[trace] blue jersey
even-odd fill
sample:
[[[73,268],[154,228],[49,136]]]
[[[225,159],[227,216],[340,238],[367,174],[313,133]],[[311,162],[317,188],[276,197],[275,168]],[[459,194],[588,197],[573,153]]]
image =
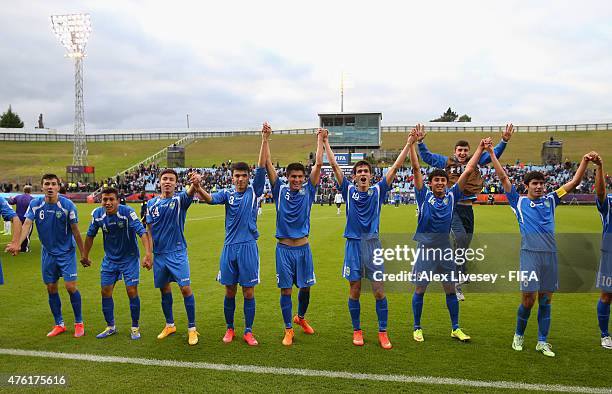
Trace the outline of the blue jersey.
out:
[[[338,186],[346,203],[346,215],[347,221],[344,234],[344,237],[348,239],[360,239],[364,236],[377,235],[379,231],[380,215],[380,211],[385,199],[387,193],[390,187],[387,183],[385,177],[380,181],[374,185],[369,187],[367,191],[363,192],[359,191],[354,184],[350,182],[344,176],[342,184]]]
[[[78,223],[78,216],[76,206],[66,197],[59,195],[58,200],[55,204],[47,203],[44,197],[40,197],[36,198],[31,201],[27,211],[25,217],[36,223],[37,232],[43,248],[43,252],[55,256],[60,256],[74,252],[76,244],[70,225]]]
[[[153,253],[158,254],[170,253],[183,250],[187,248],[184,232],[186,213],[193,200],[185,191],[168,198],[161,198],[161,196],[157,196],[147,202],[147,207],[146,222],[151,225],[151,230],[153,242]]]
[[[439,154],[431,153],[424,142],[419,142],[417,145],[419,150],[419,154],[422,160],[429,165],[437,168],[446,169],[449,161],[449,157]],[[508,143],[502,139],[494,148],[495,155],[499,158],[501,157]],[[491,163],[491,158],[488,152],[484,151],[481,155],[477,165],[485,165]],[[471,195],[463,195],[462,200],[475,200],[477,196]],[[460,173],[464,171],[467,164],[467,160],[465,165],[458,167]]]
[[[454,208],[464,195],[459,188],[458,184],[454,184],[451,188],[447,190],[444,196],[440,198],[436,197],[432,191],[425,185],[419,190],[415,188],[415,195],[417,203],[418,215],[417,229],[413,239],[426,245],[433,245],[450,246],[449,236],[451,229],[451,224]]]
[[[0,215],[4,220],[5,221],[11,221],[13,217],[17,216],[16,215],[15,211],[11,208],[7,201],[2,197],[0,195]]]
[[[212,194],[212,200],[211,204],[225,204],[225,225],[226,233],[224,245],[240,243],[257,240],[259,236],[256,223],[258,206],[257,203],[257,198],[262,195],[265,183],[265,168],[256,168],[255,175],[252,184],[243,192],[238,192],[234,189],[228,189]]]
[[[99,207],[92,211],[92,220],[86,235],[92,238],[96,236],[99,229],[102,229],[105,255],[106,259],[113,263],[120,264],[132,261],[134,257],[139,258],[139,252],[136,235],[141,236],[146,233],[145,229],[134,210],[129,206],[119,205],[117,213],[113,215],[108,215],[103,207]]]
[[[316,189],[309,179],[299,191],[292,191],[288,184],[278,178],[273,188],[272,192],[277,212],[276,227],[276,238],[283,238],[298,239],[309,235],[310,227],[310,214],[312,205],[314,201]]]
[[[612,194],[608,194],[602,204],[597,198],[597,208],[600,214],[603,226],[602,239],[601,250],[607,252],[612,252]]]
[[[527,196],[520,196],[515,187],[513,185],[510,193],[506,193],[509,203],[517,218],[522,239],[521,245],[521,249],[530,251],[541,252],[556,252],[556,243],[554,234],[555,228],[555,209],[561,197],[567,193],[561,188],[542,197],[531,201]]]

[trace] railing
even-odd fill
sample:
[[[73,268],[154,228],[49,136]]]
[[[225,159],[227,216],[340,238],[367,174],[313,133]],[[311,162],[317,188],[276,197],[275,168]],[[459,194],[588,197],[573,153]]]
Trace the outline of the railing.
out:
[[[145,140],[176,140],[188,136],[195,138],[208,138],[255,135],[260,135],[260,130],[202,131],[183,129],[179,131],[164,130],[154,131],[139,130],[125,133],[115,131],[106,133],[86,134],[86,142],[140,141]],[[41,132],[36,130],[26,132],[22,129],[0,129],[0,141],[43,142],[73,142],[74,134]],[[553,125],[514,125],[515,131],[520,132],[578,132],[601,131],[612,131],[612,123],[585,123],[583,124]],[[486,126],[472,125],[468,123],[430,123],[424,124],[429,132],[502,132],[506,125],[492,126]],[[302,128],[298,129],[288,129],[274,130],[274,134],[287,135],[302,135],[315,133],[316,128]],[[398,126],[381,126],[382,133],[409,132],[414,125],[400,125]]]
[[[257,130],[231,130],[229,131],[208,131],[146,132],[120,133],[96,134],[86,134],[86,142],[93,142],[135,141],[151,140],[174,140],[182,138],[187,135],[193,138],[210,138],[239,136],[260,135],[261,131]],[[23,132],[22,129],[10,129],[12,132],[0,132],[0,141],[35,142],[72,142],[74,138],[74,134],[63,134],[32,132]],[[306,128],[304,129],[294,129],[274,130],[274,134],[289,135],[297,135],[314,134],[317,128]]]
[[[115,178],[123,175],[137,169],[142,165],[147,165],[153,163],[157,163],[163,159],[167,154],[168,146],[130,167],[119,172],[112,177]],[[192,135],[188,135],[181,138],[174,143],[173,146],[185,147],[190,144],[194,142],[194,138]],[[103,186],[100,187],[100,188],[90,194],[90,197],[95,198],[102,192]]]
[[[554,125],[514,125],[515,132],[558,132],[597,131],[608,131],[612,130],[612,123],[595,123],[591,124]],[[505,125],[495,126],[484,126],[472,125],[464,123],[446,123],[438,124],[429,122],[425,124],[427,132],[501,132],[505,130]],[[408,132],[415,126],[381,126],[381,132]]]

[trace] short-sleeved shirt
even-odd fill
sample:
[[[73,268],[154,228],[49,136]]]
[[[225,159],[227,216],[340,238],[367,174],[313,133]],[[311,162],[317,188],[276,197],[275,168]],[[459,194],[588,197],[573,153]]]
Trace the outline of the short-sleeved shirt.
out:
[[[612,194],[608,194],[602,204],[597,198],[597,208],[600,214],[603,226],[602,235],[602,239],[601,250],[607,252],[612,252]]]
[[[153,253],[158,254],[170,253],[183,250],[187,248],[187,244],[184,235],[184,229],[187,211],[193,200],[184,190],[168,198],[164,198],[157,196],[147,202],[147,209],[146,220],[147,224],[151,225],[151,234],[153,241]]]
[[[29,205],[33,198],[32,194],[25,193],[14,197],[9,200],[10,204],[15,204],[16,206],[15,212],[19,218],[22,222],[25,220],[25,214]]]
[[[146,231],[134,210],[130,206],[119,205],[117,212],[110,216],[103,207],[98,207],[92,211],[92,219],[87,234],[88,237],[95,237],[99,229],[102,229],[105,255],[108,260],[114,263],[119,264],[125,263],[139,257],[139,252],[136,235],[142,236]]]
[[[346,205],[346,215],[347,221],[344,233],[344,237],[348,239],[359,239],[379,234],[380,214],[381,208],[385,200],[386,195],[390,187],[387,183],[385,178],[374,185],[369,187],[367,191],[363,192],[359,191],[356,186],[344,176],[342,184],[338,186]]]
[[[239,192],[234,189],[226,189],[212,194],[212,200],[211,204],[215,205],[220,204],[225,204],[225,226],[226,232],[224,244],[225,245],[254,241],[258,239],[259,235],[256,224],[258,207],[257,202],[257,198],[262,195],[265,183],[265,168],[256,168],[255,175],[252,184],[248,186],[244,192]]]
[[[556,252],[556,243],[554,234],[555,230],[555,209],[561,197],[567,193],[561,188],[540,198],[533,200],[519,194],[513,185],[511,191],[506,193],[509,203],[517,218],[522,239],[521,245],[521,249],[530,251],[541,252]]]
[[[16,214],[5,199],[4,198],[0,196],[0,214],[5,221],[9,221],[13,219],[12,218],[16,216]]]
[[[459,188],[458,184],[454,184],[450,189],[447,189],[443,197],[436,197],[432,191],[425,185],[419,190],[415,188],[415,197],[417,202],[418,216],[417,229],[413,239],[426,245],[438,245],[445,246],[450,245],[449,237],[454,209],[457,203],[463,198],[463,194]]]
[[[297,191],[291,190],[288,184],[279,178],[273,186],[272,192],[277,212],[276,227],[276,238],[283,238],[298,239],[309,235],[310,227],[310,218],[311,208],[315,198],[316,189],[309,180]]]
[[[56,256],[60,256],[74,252],[76,245],[70,225],[78,223],[78,215],[76,207],[71,200],[59,194],[58,201],[54,204],[46,202],[44,197],[39,197],[32,200],[25,215],[26,219],[32,220],[36,224],[37,232],[43,248],[46,253]]]

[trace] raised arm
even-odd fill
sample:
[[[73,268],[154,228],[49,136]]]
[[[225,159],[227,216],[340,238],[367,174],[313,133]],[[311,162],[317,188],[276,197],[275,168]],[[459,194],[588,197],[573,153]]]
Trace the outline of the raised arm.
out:
[[[407,142],[394,163],[388,170],[386,174],[386,179],[387,185],[391,186],[400,167],[402,167],[409,153],[410,149],[411,141],[417,137],[411,132],[408,137]],[[417,125],[417,128],[423,126]]]
[[[598,154],[595,152],[589,152],[583,156],[579,166],[573,178],[568,182],[562,186],[563,190],[567,193],[572,192],[581,182],[589,162],[591,158],[596,156]]]
[[[328,160],[331,166],[335,176],[336,180],[339,185],[342,185],[344,179],[344,175],[341,169],[337,163],[333,152],[329,144],[328,135],[324,136],[324,144]]]
[[[268,141],[268,137],[271,130],[270,125],[265,121],[262,128],[262,139],[259,156],[258,163],[258,168],[262,168],[266,167],[266,163],[269,150]]]
[[[510,192],[512,188],[512,185],[506,173],[498,159],[496,154],[491,144],[486,144],[485,148],[490,157],[491,162],[493,165],[497,175],[506,193]]]
[[[196,193],[197,189],[201,182],[201,177],[198,173],[194,172],[193,172],[189,174],[189,180],[190,184],[186,192],[189,197],[193,197]]]
[[[269,181],[272,187],[276,184],[278,177],[276,170],[272,162],[271,157],[269,142],[269,138],[272,132],[270,125],[266,121],[262,129],[262,147],[261,149],[266,158],[265,162],[265,166]],[[262,153],[260,150],[260,160]],[[263,146],[265,142],[265,147]]]
[[[195,191],[198,195],[205,203],[209,204],[212,202],[212,198],[211,194],[206,191],[201,185],[202,184],[198,184],[195,190]]]
[[[606,197],[606,193],[605,178],[603,166],[603,160],[599,155],[593,159],[593,163],[597,166],[595,178],[595,191],[598,199],[600,203],[604,204]]]
[[[429,150],[423,141],[427,133],[423,125],[418,124],[413,130],[417,130],[417,136],[419,153],[422,160],[429,165],[438,168],[445,168],[449,157],[430,152]]]
[[[321,169],[323,161],[324,140],[327,136],[328,131],[325,129],[319,129],[317,132],[317,147],[314,166],[313,164],[310,175],[310,181],[313,186],[318,185],[320,179]]]
[[[411,133],[412,139],[408,138],[410,142],[409,147],[410,160],[413,172],[413,179],[415,188],[418,192],[423,189],[423,176],[420,170],[420,165],[416,150],[417,130],[413,129]]]
[[[478,146],[473,156],[472,156],[467,164],[465,169],[457,181],[458,186],[461,191],[463,191],[468,178],[475,171],[479,171],[477,166],[485,146],[491,143],[491,138],[486,138],[481,141]]]
[[[500,142],[494,147],[494,152],[498,159],[500,158],[504,151],[508,143],[514,132],[513,125],[512,123],[506,125],[504,132],[502,134],[502,138]],[[479,162],[480,165],[485,165],[491,162],[490,154],[486,149],[481,156]]]

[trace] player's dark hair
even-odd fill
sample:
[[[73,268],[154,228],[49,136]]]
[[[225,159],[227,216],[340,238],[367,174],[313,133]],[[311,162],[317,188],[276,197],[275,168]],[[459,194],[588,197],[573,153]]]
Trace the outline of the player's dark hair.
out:
[[[469,142],[465,140],[460,140],[456,142],[455,147],[470,147]]]
[[[304,175],[306,174],[306,170],[303,164],[299,163],[291,163],[287,166],[286,171],[287,176],[289,176],[292,171],[299,171],[303,173]]]
[[[538,180],[545,181],[545,177],[543,173],[539,171],[531,171],[526,174],[523,179],[524,184],[528,186],[531,181],[534,180]]]
[[[113,187],[105,187],[101,192],[101,194],[115,194],[115,195],[118,200],[119,196],[119,193],[117,189]]]
[[[373,172],[372,165],[368,162],[364,160],[361,160],[354,164],[352,171],[353,175],[357,174],[356,173],[357,168],[363,166],[367,166],[371,175]]]
[[[231,172],[233,176],[234,171],[246,171],[248,175],[249,171],[250,173],[250,168],[248,164],[244,162],[236,162],[231,165]]]
[[[445,170],[439,169],[434,169],[430,174],[429,172],[428,181],[431,183],[434,177],[444,177],[448,182],[449,178],[448,175]]]
[[[54,174],[50,173],[46,173],[48,174],[44,174],[41,179],[41,184],[43,184],[45,180],[50,180],[54,179],[58,181],[56,182],[61,185],[61,182],[58,176]]]
[[[166,168],[160,172],[159,179],[161,179],[163,175],[168,174],[173,174],[175,177],[176,181],[178,181],[178,176],[177,172],[173,169],[169,168]]]

